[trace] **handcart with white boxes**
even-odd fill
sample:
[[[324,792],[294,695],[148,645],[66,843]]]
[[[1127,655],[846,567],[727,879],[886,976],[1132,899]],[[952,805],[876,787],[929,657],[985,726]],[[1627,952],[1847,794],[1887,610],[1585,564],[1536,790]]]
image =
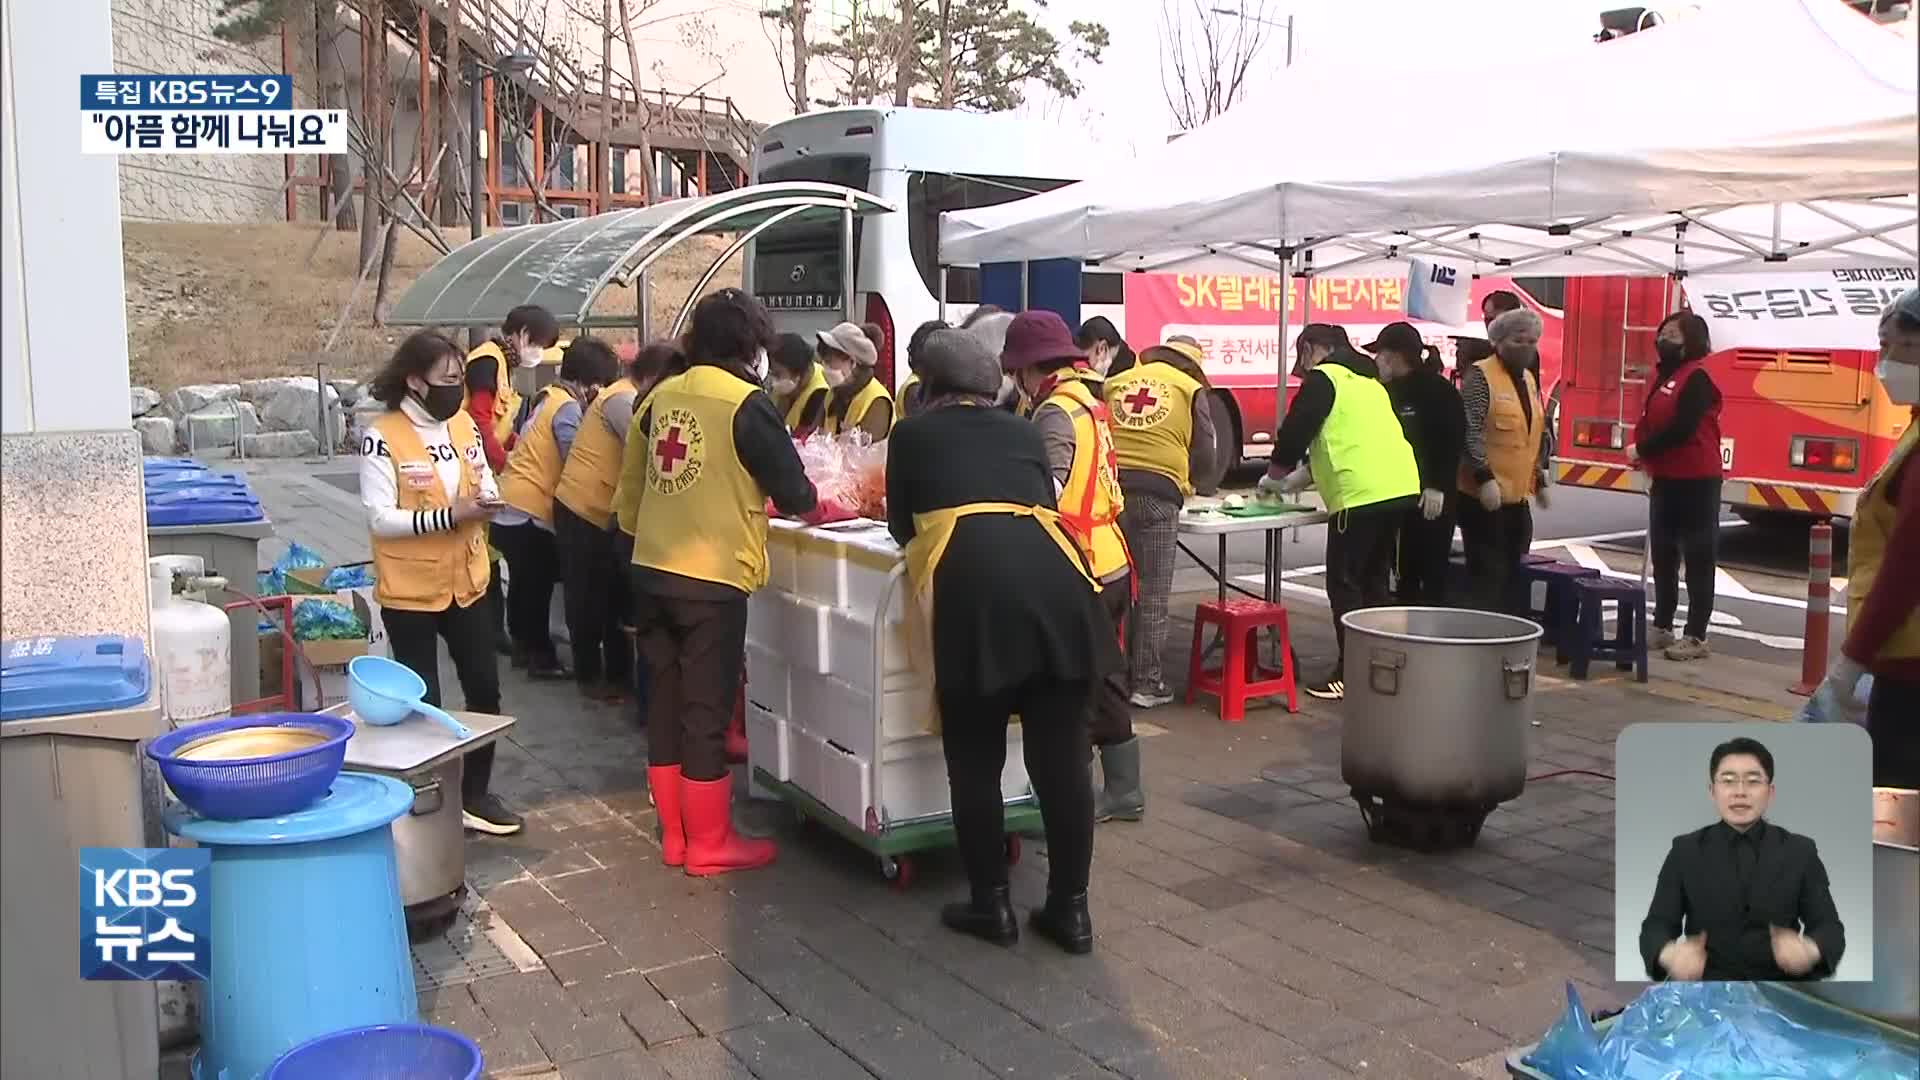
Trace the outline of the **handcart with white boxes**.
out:
[[[801,821],[821,824],[875,856],[885,877],[902,889],[914,879],[914,853],[954,845],[951,803],[941,739],[933,729],[932,675],[916,663],[907,641],[908,588],[903,555],[883,524],[865,520],[813,527],[776,519],[769,540],[769,585],[752,596],[746,653],[749,766],[756,791],[787,801]],[[1020,728],[1011,724],[1003,783],[1007,859],[1018,861],[1021,835],[1038,835],[1042,824],[1024,764]]]

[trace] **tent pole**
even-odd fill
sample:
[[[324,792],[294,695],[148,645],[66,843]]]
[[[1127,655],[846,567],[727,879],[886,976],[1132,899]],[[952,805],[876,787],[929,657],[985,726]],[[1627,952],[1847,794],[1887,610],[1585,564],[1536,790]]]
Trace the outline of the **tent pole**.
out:
[[[937,301],[938,305],[937,318],[943,323],[947,321],[947,314],[948,300],[947,296],[948,276],[948,268],[942,264],[937,266]]]
[[[1311,295],[1311,284],[1313,277],[1313,251],[1310,247],[1304,254],[1301,278],[1302,284],[1302,316],[1301,320],[1302,330],[1311,322],[1313,311]],[[1297,543],[1301,542],[1297,527],[1291,534],[1292,542]],[[1281,384],[1285,389],[1285,379]]]
[[[650,283],[648,272],[642,272],[637,277],[634,283],[636,299],[636,322],[639,340],[638,344],[642,347],[648,344],[651,336],[651,324],[649,299]]]
[[[1287,335],[1291,316],[1291,275],[1293,252],[1292,247],[1283,247],[1279,250],[1281,295],[1278,307],[1277,346],[1276,350],[1278,379],[1276,390],[1277,409],[1275,434],[1277,439],[1278,425],[1284,421],[1287,393],[1287,382],[1290,365],[1288,361]],[[1279,602],[1282,589],[1284,550],[1277,532],[1263,533],[1266,542],[1265,563],[1267,570],[1265,599],[1271,603]],[[1289,530],[1297,541],[1298,529]]]
[[[854,211],[849,206],[841,213],[841,257],[843,322],[852,322],[855,318],[856,281],[855,276],[855,246]]]

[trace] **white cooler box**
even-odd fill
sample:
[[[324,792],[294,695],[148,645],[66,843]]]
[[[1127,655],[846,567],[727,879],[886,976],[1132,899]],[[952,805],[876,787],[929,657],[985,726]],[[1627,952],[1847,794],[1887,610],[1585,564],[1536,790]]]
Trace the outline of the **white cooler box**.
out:
[[[793,783],[843,819],[865,829],[868,810],[873,809],[879,822],[894,823],[951,813],[951,803],[947,773],[939,736],[928,736],[891,742],[884,750],[882,785],[887,805],[874,808],[871,759],[861,757],[803,730],[789,729]],[[1027,796],[1031,790],[1025,767],[1018,726],[1010,728],[1007,759],[1000,786],[1004,798]]]
[[[775,647],[749,641],[745,651],[746,690],[749,703],[764,707],[775,717],[785,718],[793,715],[791,689],[791,667]]]
[[[885,525],[877,522],[850,522],[843,525],[810,528],[793,535],[791,547],[794,559],[793,594],[827,607],[843,607],[870,613],[877,605],[892,569],[901,561],[900,549],[893,543]]]
[[[746,724],[749,743],[749,765],[751,769],[763,770],[775,780],[786,781],[793,779],[791,727],[788,723],[765,707],[750,701],[746,713]]]
[[[837,677],[795,670],[791,678],[792,711],[786,717],[797,728],[833,742],[863,757],[873,757],[872,692],[850,684]],[[930,682],[909,674],[890,677],[884,684],[882,741],[891,742],[930,734],[933,702]]]

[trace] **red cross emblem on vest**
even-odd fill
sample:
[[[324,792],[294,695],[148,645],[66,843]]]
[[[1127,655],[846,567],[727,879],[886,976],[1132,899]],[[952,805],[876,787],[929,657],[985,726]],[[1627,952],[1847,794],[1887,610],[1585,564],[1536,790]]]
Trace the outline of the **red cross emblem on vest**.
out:
[[[1158,400],[1147,386],[1143,385],[1122,399],[1131,414],[1142,415],[1153,409],[1158,404]]]
[[[669,428],[665,436],[656,442],[656,454],[659,460],[660,473],[670,475],[687,456],[689,447],[681,438],[681,428],[677,425]]]

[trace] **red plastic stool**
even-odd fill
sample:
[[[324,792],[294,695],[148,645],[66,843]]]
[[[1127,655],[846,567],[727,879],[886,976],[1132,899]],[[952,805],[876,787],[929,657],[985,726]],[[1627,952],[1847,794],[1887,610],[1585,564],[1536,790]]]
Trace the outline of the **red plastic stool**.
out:
[[[1297,689],[1285,606],[1277,603],[1238,598],[1219,603],[1203,603],[1197,606],[1185,703],[1192,704],[1197,693],[1211,694],[1219,699],[1222,719],[1233,724],[1243,721],[1246,699],[1285,694],[1288,712],[1298,712]],[[1202,639],[1209,626],[1218,628],[1224,637],[1224,661],[1220,668],[1203,668]],[[1278,634],[1282,668],[1276,672],[1259,661],[1258,632],[1270,628]]]

